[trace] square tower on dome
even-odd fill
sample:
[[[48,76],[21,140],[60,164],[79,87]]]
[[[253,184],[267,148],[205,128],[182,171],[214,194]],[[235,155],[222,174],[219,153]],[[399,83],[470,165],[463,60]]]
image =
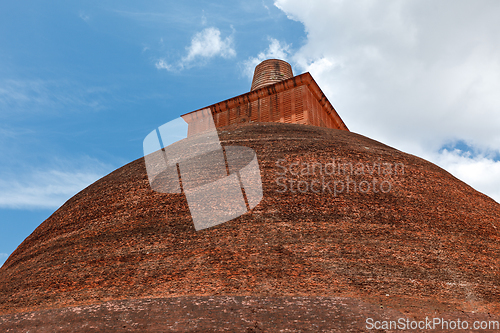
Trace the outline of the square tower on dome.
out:
[[[294,77],[290,64],[282,60],[276,59],[268,59],[256,66],[250,92],[232,98],[183,115],[181,116],[188,124],[188,136],[204,131],[203,120],[199,119],[200,115],[209,115],[209,112],[196,112],[205,109],[210,109],[216,128],[248,122],[274,122],[304,124],[349,131],[347,127],[315,81],[309,72]]]

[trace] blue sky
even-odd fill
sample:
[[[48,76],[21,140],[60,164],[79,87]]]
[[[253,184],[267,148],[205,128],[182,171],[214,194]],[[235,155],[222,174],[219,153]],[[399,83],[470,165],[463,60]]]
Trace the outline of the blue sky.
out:
[[[153,129],[183,114],[246,92],[250,89],[252,68],[262,59],[278,57],[291,62],[295,74],[310,72],[351,130],[434,162],[481,191],[500,201],[500,59],[499,25],[500,5],[495,1],[370,1],[318,0],[234,1],[101,1],[1,2],[0,8],[0,264],[42,222],[70,197],[96,180],[119,167],[142,156],[142,140]]]

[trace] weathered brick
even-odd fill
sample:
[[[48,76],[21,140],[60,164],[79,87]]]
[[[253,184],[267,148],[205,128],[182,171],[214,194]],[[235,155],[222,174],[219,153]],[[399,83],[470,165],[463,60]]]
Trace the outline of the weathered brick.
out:
[[[251,91],[247,93],[212,105],[202,109],[191,112],[182,116],[189,124],[189,136],[205,129],[203,122],[194,122],[194,116],[199,117],[199,110],[210,109],[214,119],[215,125],[218,128],[230,125],[251,122],[274,122],[304,124],[349,131],[347,127],[315,81],[309,73],[293,76],[291,66],[286,62],[274,59],[264,61],[256,67]]]

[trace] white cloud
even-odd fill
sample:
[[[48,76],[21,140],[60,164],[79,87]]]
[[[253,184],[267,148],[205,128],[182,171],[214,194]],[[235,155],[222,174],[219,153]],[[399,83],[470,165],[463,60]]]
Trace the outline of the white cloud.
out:
[[[88,166],[73,167],[76,163],[61,163],[67,165],[59,168],[49,169],[36,169],[26,170],[22,173],[18,172],[16,173],[3,171],[0,180],[0,208],[58,208],[68,199],[109,172],[112,168],[96,161],[89,160],[80,162]]]
[[[236,55],[235,51],[232,47],[232,37],[228,37],[223,40],[221,38],[221,34],[219,29],[213,27],[209,27],[198,33],[194,36],[188,49],[188,55],[182,61],[188,62],[192,61],[198,57],[209,58],[216,56],[220,56],[224,58],[232,57]]]
[[[434,156],[434,161],[478,189],[498,199],[499,180],[497,163],[483,155],[472,157],[451,152],[439,154],[440,149],[447,143],[460,140],[468,142],[477,151],[500,151],[500,40],[497,35],[500,30],[500,1],[443,0],[374,1],[320,0],[309,2],[297,0],[276,0],[275,5],[286,13],[288,17],[303,23],[307,36],[305,44],[288,58],[299,68],[312,74],[350,129],[408,152],[416,154]],[[481,171],[488,176],[480,176]]]
[[[219,29],[214,27],[209,27],[197,33],[192,38],[190,46],[186,48],[187,54],[176,65],[169,64],[163,59],[158,60],[154,65],[159,69],[165,69],[170,71],[175,70],[181,70],[187,67],[191,67],[194,64],[204,63],[208,59],[216,57],[229,58],[236,56],[236,52],[231,44],[233,44],[232,35],[225,38],[221,38],[221,33]]]
[[[0,268],[3,265],[9,256],[9,254],[5,253],[0,253]]]
[[[243,63],[244,67],[244,74],[251,78],[253,75],[254,70],[257,65],[264,60],[269,59],[279,59],[287,61],[291,51],[290,52],[291,45],[285,43],[273,38],[267,37],[270,43],[268,48],[262,52],[261,52],[255,57],[251,57]]]
[[[312,73],[354,130],[375,137],[393,140],[417,140],[440,147],[441,141],[457,135],[466,140],[473,140],[496,150],[500,145],[500,94],[496,93],[500,88],[500,42],[495,31],[500,31],[500,23],[496,18],[500,13],[500,3],[485,1],[478,2],[460,1],[385,1],[377,2],[369,1],[319,0],[309,3],[293,0],[279,0],[274,3],[291,17],[304,24],[308,39],[304,46],[292,57],[299,67]]]
[[[169,64],[163,59],[159,59],[155,64],[156,68],[159,69],[165,69],[169,71],[173,70],[173,66]]]
[[[427,154],[426,158],[445,169],[456,177],[460,179],[479,191],[487,194],[496,201],[500,203],[500,161],[496,161],[491,157],[481,154],[474,156],[469,152],[465,152],[457,149],[451,150],[444,150],[438,153]]]

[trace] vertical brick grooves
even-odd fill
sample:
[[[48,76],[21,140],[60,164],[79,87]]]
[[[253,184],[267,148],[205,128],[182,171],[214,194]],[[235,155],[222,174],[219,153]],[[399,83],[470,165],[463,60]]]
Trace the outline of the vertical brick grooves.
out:
[[[316,122],[315,112],[314,111],[312,98],[310,90],[308,93],[309,109],[310,117],[311,125],[317,125]]]
[[[268,122],[273,121],[268,117],[270,117],[269,102],[269,97],[264,97],[266,98],[261,99],[261,121],[264,122]]]
[[[306,90],[304,89],[302,89],[300,99],[301,100],[303,101],[303,108],[302,115],[304,123],[304,124],[308,124],[307,109],[307,103]],[[298,103],[298,101],[295,102]]]
[[[274,107],[274,103],[275,104],[273,100],[277,97],[275,96],[269,96],[269,121],[273,122],[275,121],[274,116],[275,111]]]
[[[307,113],[308,115],[309,123],[310,125],[314,125],[314,115],[312,111],[312,105],[310,93],[308,90],[306,93],[308,105]]]
[[[252,101],[251,103],[248,99],[247,106],[247,113],[248,119],[250,119],[251,121],[252,117]]]
[[[291,103],[294,103],[296,112],[295,113],[295,122],[297,123],[304,124],[305,119],[304,114],[304,102],[302,97],[303,95],[304,90],[302,86],[299,86],[295,94],[293,94],[294,98]],[[294,121],[293,118],[292,121]]]
[[[260,103],[260,99],[257,100],[258,108],[258,121],[261,122],[261,112]]]
[[[272,107],[273,115],[273,121],[276,122],[280,122],[280,117],[281,119],[280,112],[280,107],[279,98],[280,96],[276,94],[273,94],[271,98],[273,101],[273,109]]]
[[[285,112],[284,97],[287,92],[286,90],[284,93],[278,94],[279,98],[279,103],[278,105],[280,117],[280,122],[284,123],[285,121]]]
[[[290,65],[280,60],[273,59],[264,61],[256,67],[252,87],[252,91],[210,106],[216,127],[221,127],[244,122],[276,122],[306,124],[349,131],[337,113],[310,74],[306,73],[293,77]],[[182,116],[189,124],[188,136],[194,134],[204,129],[203,122],[192,117],[193,112]]]

